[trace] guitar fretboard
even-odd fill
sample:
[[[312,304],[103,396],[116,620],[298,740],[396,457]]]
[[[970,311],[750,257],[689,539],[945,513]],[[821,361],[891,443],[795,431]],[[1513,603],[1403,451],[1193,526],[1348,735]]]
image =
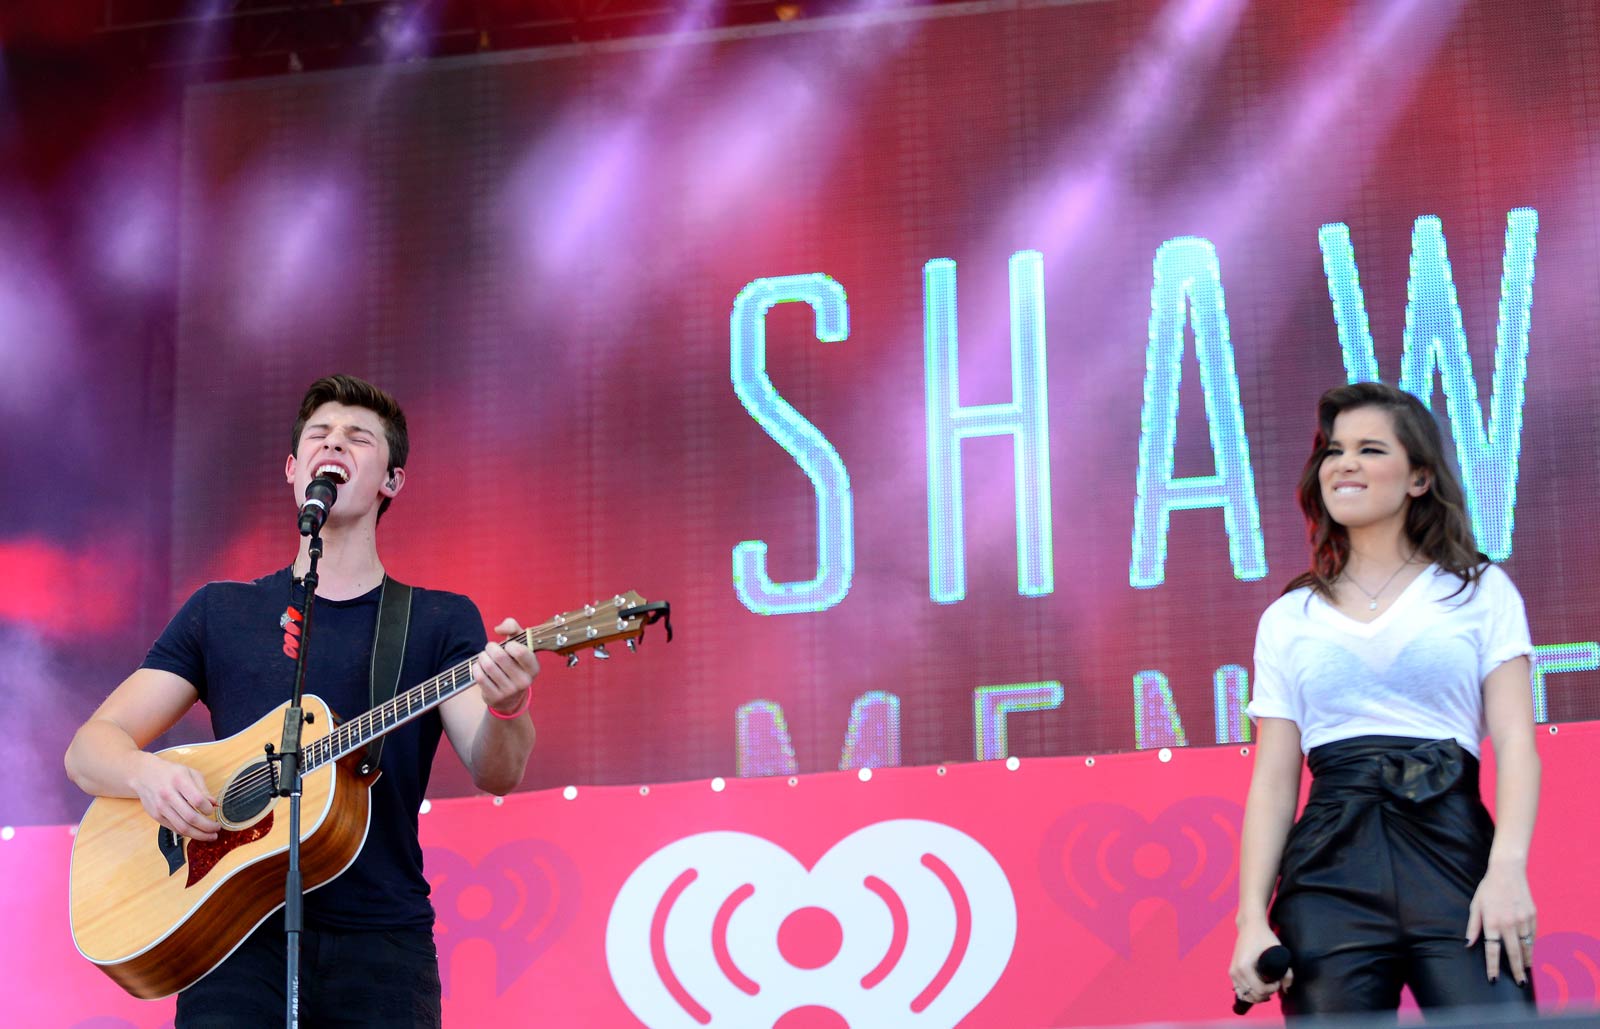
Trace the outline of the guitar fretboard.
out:
[[[305,770],[310,771],[330,761],[334,761],[364,746],[372,740],[423,714],[473,684],[470,659],[368,711],[359,717],[341,724],[332,732],[305,746]],[[533,648],[535,630],[528,630],[511,638]]]
[[[304,771],[309,771],[350,754],[380,736],[421,715],[474,684],[471,660],[457,665],[349,721],[304,747]],[[511,636],[506,642],[519,642],[535,651],[570,652],[581,647],[594,647],[619,638],[640,635],[645,620],[640,617],[623,618],[623,612],[644,604],[643,598],[631,590],[600,604],[592,604]]]

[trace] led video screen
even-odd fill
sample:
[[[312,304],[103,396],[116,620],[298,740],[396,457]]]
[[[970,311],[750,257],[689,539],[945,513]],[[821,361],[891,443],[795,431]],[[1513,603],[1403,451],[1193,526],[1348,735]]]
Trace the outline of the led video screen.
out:
[[[204,580],[263,576],[294,556],[293,505],[281,472],[298,395],[318,375],[348,370],[395,392],[411,418],[410,478],[378,533],[388,569],[404,580],[470,594],[490,624],[509,614],[529,624],[626,589],[673,603],[674,642],[653,631],[639,653],[546,668],[532,709],[540,735],[527,786],[631,782],[1242,742],[1256,617],[1308,560],[1295,494],[1321,391],[1348,380],[1382,378],[1429,400],[1465,482],[1477,542],[1522,588],[1540,657],[1535,704],[1543,720],[1593,719],[1600,710],[1591,500],[1600,490],[1596,284],[1600,279],[1600,34],[1586,5],[1119,3],[956,6],[206,87],[190,93],[184,121],[171,605]],[[470,789],[453,760],[441,760],[435,792]]]

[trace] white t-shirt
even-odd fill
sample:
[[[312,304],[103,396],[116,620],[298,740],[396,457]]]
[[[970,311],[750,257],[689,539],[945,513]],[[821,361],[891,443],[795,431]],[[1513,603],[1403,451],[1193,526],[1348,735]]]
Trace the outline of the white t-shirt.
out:
[[[1263,613],[1258,627],[1252,699],[1246,710],[1252,718],[1288,718],[1299,726],[1303,752],[1327,743],[1368,734],[1431,739],[1454,738],[1475,756],[1485,735],[1482,682],[1503,662],[1533,653],[1523,602],[1514,584],[1499,566],[1486,566],[1478,583],[1450,597],[1462,584],[1457,576],[1434,565],[1425,570],[1370,624],[1346,616],[1306,587],[1280,597]]]

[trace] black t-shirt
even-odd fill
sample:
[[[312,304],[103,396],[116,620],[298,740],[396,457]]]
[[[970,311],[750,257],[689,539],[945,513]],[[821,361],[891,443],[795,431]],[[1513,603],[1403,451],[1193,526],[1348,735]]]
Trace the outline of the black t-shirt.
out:
[[[297,609],[305,592],[286,569],[252,582],[213,582],[197,590],[175,615],[141,666],[171,672],[192,683],[210,712],[213,731],[219,740],[242,731],[291,698],[296,662],[285,651],[281,618],[292,603]],[[386,734],[380,760],[382,774],[372,789],[369,834],[357,858],[341,876],[307,894],[304,909],[306,928],[341,930],[432,928],[434,916],[417,836],[419,811],[442,730],[437,707]],[[381,590],[375,589],[362,597],[343,601],[316,599],[304,691],[320,698],[346,721],[370,709],[370,661]],[[449,592],[415,589],[399,690],[403,691],[475,656],[487,643],[482,618],[471,600]]]

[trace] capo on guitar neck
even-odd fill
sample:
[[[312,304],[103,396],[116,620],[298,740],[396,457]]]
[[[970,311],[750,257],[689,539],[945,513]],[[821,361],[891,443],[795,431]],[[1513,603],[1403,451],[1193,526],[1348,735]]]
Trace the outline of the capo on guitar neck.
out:
[[[672,642],[673,632],[670,619],[670,603],[666,601],[656,601],[624,609],[617,613],[618,619],[629,620],[636,617],[642,617],[646,626],[660,621],[664,623],[667,642]],[[642,631],[638,639],[642,643],[643,637]]]

